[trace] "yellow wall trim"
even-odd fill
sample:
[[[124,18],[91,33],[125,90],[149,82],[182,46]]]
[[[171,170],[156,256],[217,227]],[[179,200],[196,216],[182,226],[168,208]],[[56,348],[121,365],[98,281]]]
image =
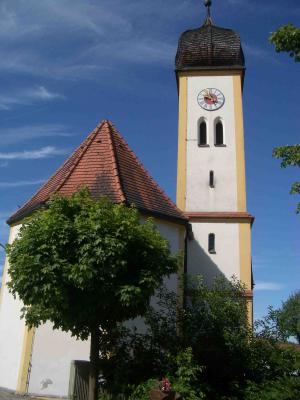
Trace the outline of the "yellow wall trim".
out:
[[[23,346],[19,370],[18,380],[16,392],[20,394],[26,394],[28,391],[28,378],[30,366],[32,350],[34,336],[35,330],[33,329],[28,329],[25,325],[25,331],[23,341]]]
[[[239,223],[239,242],[240,264],[240,280],[245,284],[247,293],[252,292],[252,286],[251,263],[251,225],[247,224]],[[248,309],[249,322],[252,326],[253,322],[253,299],[249,298],[247,301]]]
[[[250,214],[246,212],[233,212],[235,211],[229,212],[213,212],[209,211],[211,212],[185,212],[184,214],[189,220],[190,221],[200,221],[223,222],[235,222],[237,223],[241,222],[246,223],[250,223],[252,224],[254,220],[254,217]]]
[[[236,75],[237,76],[233,76],[233,89],[234,97],[235,119],[236,146],[236,160],[237,182],[237,211],[246,211],[246,193],[245,170],[245,164],[244,141],[243,116],[242,95],[242,86],[241,77]]]
[[[244,72],[242,69],[233,69],[235,70],[230,69],[226,70],[226,69],[222,70],[200,69],[199,70],[187,71],[178,71],[177,73],[177,77],[179,78],[185,76],[185,77],[200,76],[238,76],[242,77]]]
[[[241,281],[245,283],[247,290],[252,290],[251,283],[251,228],[250,224],[245,224],[241,223],[243,224],[239,224],[239,239],[240,261],[240,275]]]
[[[178,77],[179,97],[179,108],[178,131],[178,152],[177,175],[177,194],[176,199],[177,207],[182,210],[185,211],[186,195],[186,150],[187,128],[187,76],[182,75]]]

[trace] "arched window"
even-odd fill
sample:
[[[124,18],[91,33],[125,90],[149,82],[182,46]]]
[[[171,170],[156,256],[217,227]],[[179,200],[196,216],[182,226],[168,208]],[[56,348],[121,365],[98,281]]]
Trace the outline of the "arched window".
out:
[[[208,145],[207,134],[207,124],[205,120],[203,119],[201,119],[199,123],[198,140],[198,146],[206,146]]]
[[[216,124],[215,125],[215,144],[216,146],[220,146],[224,145],[224,131],[223,124],[221,120],[217,120]]]
[[[208,237],[208,249],[209,253],[213,253],[212,254],[216,253],[215,246],[215,235],[214,233],[210,233]]]

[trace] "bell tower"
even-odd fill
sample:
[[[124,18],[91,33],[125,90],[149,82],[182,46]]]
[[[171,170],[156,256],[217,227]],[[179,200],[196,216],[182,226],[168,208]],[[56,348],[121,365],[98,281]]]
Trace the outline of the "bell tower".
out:
[[[177,174],[177,205],[189,219],[193,234],[187,245],[187,272],[192,275],[201,274],[209,285],[216,275],[223,275],[229,279],[234,276],[246,284],[251,316],[252,313],[251,225],[254,218],[247,212],[246,193],[242,94],[245,71],[245,60],[239,36],[234,30],[218,27],[213,23],[210,13],[211,0],[204,0],[208,15],[200,28],[186,31],[180,36],[176,58],[176,74],[178,87],[179,101],[178,169]]]

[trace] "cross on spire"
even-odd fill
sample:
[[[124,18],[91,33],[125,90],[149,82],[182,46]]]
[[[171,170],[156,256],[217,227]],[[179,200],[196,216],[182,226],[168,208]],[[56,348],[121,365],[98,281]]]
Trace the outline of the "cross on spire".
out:
[[[206,24],[212,25],[212,21],[211,17],[210,8],[212,4],[212,0],[204,0],[204,4],[207,9],[207,15],[205,23]]]

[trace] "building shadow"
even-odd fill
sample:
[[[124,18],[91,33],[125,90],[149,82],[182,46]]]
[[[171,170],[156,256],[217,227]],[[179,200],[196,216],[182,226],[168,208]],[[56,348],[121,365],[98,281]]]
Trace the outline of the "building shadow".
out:
[[[195,276],[200,275],[203,277],[203,281],[206,285],[211,286],[216,278],[219,277],[225,278],[227,282],[228,279],[213,260],[195,239],[190,239],[192,240],[188,240],[187,247],[187,274],[192,277]]]

